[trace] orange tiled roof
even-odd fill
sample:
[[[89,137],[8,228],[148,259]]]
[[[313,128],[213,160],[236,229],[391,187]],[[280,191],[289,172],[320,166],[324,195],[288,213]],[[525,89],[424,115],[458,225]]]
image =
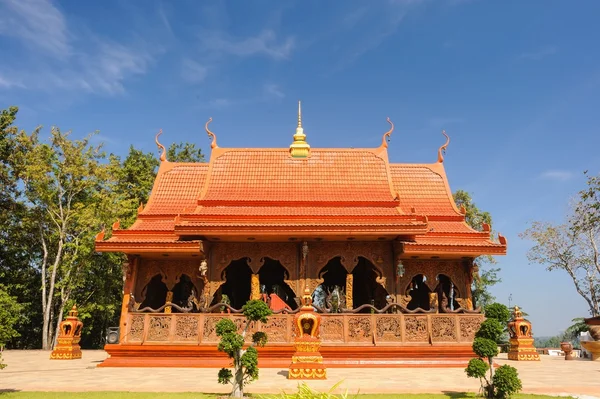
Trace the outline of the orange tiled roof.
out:
[[[288,149],[234,149],[226,151],[211,161],[212,166],[206,191],[201,200],[202,204],[217,202],[233,202],[237,203],[252,202],[270,203],[309,202],[330,202],[389,203],[394,207],[394,202],[387,171],[387,162],[372,151],[362,150],[313,149],[309,158],[297,159],[290,157]]]
[[[197,236],[242,235],[277,237],[287,234],[297,234],[301,237],[334,235],[380,235],[404,237],[404,252],[414,254],[428,253],[499,254],[506,252],[506,241],[496,243],[490,240],[489,232],[478,232],[469,227],[454,203],[442,162],[427,164],[389,164],[386,149],[311,149],[309,158],[291,158],[287,149],[225,149],[214,147],[210,162],[197,164],[162,162],[147,206],[139,213],[137,221],[128,230],[117,230],[109,240],[97,242],[98,248],[131,252],[142,246],[192,250],[200,245]]]

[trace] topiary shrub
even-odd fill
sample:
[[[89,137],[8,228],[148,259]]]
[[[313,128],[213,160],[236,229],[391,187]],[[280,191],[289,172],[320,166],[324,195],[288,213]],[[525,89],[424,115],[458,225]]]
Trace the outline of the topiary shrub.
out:
[[[248,383],[257,379],[259,374],[258,363],[258,353],[255,346],[264,346],[267,342],[267,334],[263,332],[255,332],[252,336],[252,346],[243,350],[246,333],[252,322],[259,322],[266,323],[272,312],[264,302],[259,300],[250,300],[242,308],[243,313],[246,318],[246,325],[242,333],[238,335],[236,325],[231,319],[225,318],[220,320],[216,325],[216,333],[220,340],[218,344],[218,350],[227,354],[232,361],[234,371],[223,367],[218,373],[218,382],[222,384],[232,383],[233,387],[230,396],[235,397],[242,398],[244,386]]]
[[[511,313],[508,307],[503,304],[497,303],[493,303],[486,306],[484,310],[484,313],[487,319],[495,319],[500,322],[501,325],[506,325],[510,319]]]
[[[493,377],[492,382],[494,389],[494,396],[497,398],[508,398],[513,394],[519,392],[522,388],[521,380],[519,379],[517,369],[508,365],[503,365],[496,370]]]
[[[487,306],[485,312],[487,319],[481,323],[480,327],[476,333],[472,348],[475,353],[478,357],[470,360],[465,371],[468,377],[480,379],[482,393],[489,398],[506,398],[522,389],[521,383],[515,368],[508,366],[502,366],[494,373],[493,358],[498,355],[498,345],[504,332],[504,328],[503,321],[506,315],[504,311],[508,312],[508,308],[500,304],[492,304]],[[502,318],[502,320],[497,319],[492,316],[497,316]],[[496,377],[499,371],[501,376]],[[504,323],[508,321],[507,317]]]

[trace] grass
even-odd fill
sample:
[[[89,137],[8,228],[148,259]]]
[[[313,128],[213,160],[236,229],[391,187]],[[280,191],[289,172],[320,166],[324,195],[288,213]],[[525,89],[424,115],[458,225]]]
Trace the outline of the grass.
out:
[[[4,392],[0,391],[0,398],[3,399],[156,399],[215,399],[224,395],[218,394],[186,393],[159,393],[151,392],[147,393],[133,392]],[[474,399],[478,397],[474,394],[470,393],[452,392],[448,392],[444,394],[370,394],[348,395],[348,398],[367,399],[456,399],[467,398]],[[520,394],[512,396],[512,399],[558,399],[555,396]],[[249,395],[254,398],[283,398],[279,395],[256,395]],[[570,397],[561,397],[561,399],[574,399]],[[294,396],[289,396],[289,398],[294,398]]]

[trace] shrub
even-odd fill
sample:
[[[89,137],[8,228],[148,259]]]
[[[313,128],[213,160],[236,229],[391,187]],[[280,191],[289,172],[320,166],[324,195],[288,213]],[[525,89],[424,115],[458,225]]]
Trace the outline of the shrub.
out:
[[[522,387],[516,369],[508,365],[501,366],[494,374],[493,361],[493,357],[497,356],[498,352],[498,345],[503,335],[504,325],[508,320],[508,307],[497,303],[486,306],[485,313],[488,318],[481,325],[475,335],[472,348],[478,357],[470,360],[465,370],[468,377],[480,379],[482,392],[489,398],[507,398],[512,394],[520,391]],[[486,375],[489,370],[489,377]]]
[[[495,391],[494,393],[496,398],[508,398],[513,394],[519,392],[522,388],[521,380],[519,378],[516,368],[508,365],[503,365],[496,370],[492,379],[492,384]]]
[[[494,304],[487,305],[484,310],[484,313],[487,319],[495,319],[499,321],[502,326],[506,325],[510,319],[511,315],[509,308],[503,304],[497,303],[492,303]]]
[[[217,347],[219,351],[226,353],[233,363],[234,372],[226,368],[222,368],[218,373],[218,382],[222,384],[232,383],[233,387],[230,397],[243,397],[243,389],[246,384],[257,379],[259,374],[258,363],[258,353],[255,346],[264,346],[267,341],[267,334],[263,332],[255,332],[252,336],[253,345],[244,350],[244,340],[248,329],[253,322],[267,322],[268,318],[272,313],[268,306],[263,302],[259,300],[250,300],[242,308],[243,313],[246,318],[246,325],[242,333],[238,335],[236,324],[230,319],[226,318],[222,319],[217,323],[215,331],[220,340]]]

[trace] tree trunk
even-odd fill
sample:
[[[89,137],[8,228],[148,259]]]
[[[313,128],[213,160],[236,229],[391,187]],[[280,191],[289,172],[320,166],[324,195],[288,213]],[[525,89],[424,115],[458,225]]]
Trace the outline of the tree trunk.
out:
[[[490,377],[489,384],[487,388],[488,392],[487,391],[487,396],[492,399],[494,396],[493,375],[494,377],[493,357],[489,357],[488,360],[490,368]]]
[[[52,273],[50,277],[49,285],[46,300],[43,316],[42,345],[44,350],[52,350],[52,344],[51,337],[52,333],[51,330],[52,318],[51,311],[53,303],[53,298],[57,271],[62,257],[63,245],[63,239],[61,238],[58,243],[58,248],[54,263],[52,267]],[[44,280],[42,284],[47,284]]]
[[[243,367],[240,365],[235,365],[234,376],[233,388],[231,396],[237,398],[243,398],[243,376],[244,378]]]

